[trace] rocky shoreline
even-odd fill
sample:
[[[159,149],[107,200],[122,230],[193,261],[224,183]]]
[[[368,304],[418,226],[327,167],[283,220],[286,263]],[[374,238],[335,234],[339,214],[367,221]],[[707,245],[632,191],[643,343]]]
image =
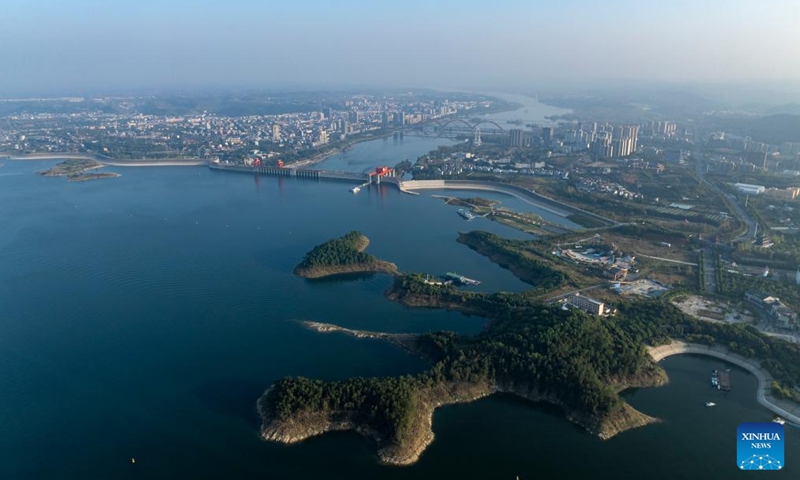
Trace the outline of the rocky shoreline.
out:
[[[377,442],[379,460],[387,464],[402,466],[414,464],[435,438],[432,428],[434,411],[440,407],[476,401],[497,393],[513,394],[532,402],[542,402],[564,407],[563,403],[548,395],[538,394],[486,384],[480,385],[448,384],[421,393],[417,404],[418,416],[415,420],[415,437],[406,443],[399,444],[386,442],[376,431],[365,424],[357,421],[346,412],[308,412],[289,421],[281,421],[268,414],[269,389],[259,400],[259,414],[262,420],[261,439],[287,444],[295,444],[312,437],[333,431],[354,431]],[[628,404],[623,404],[619,412],[603,419],[597,419],[577,411],[564,410],[566,419],[582,427],[600,439],[607,440],[622,432],[659,422],[657,418],[651,417],[636,410]],[[425,398],[438,398],[434,402]]]
[[[317,279],[340,275],[362,273],[383,273],[396,274],[398,270],[396,265],[385,261],[380,260],[370,263],[320,267],[303,269],[298,267],[294,269],[294,274],[300,277],[308,279]]]
[[[375,441],[378,447],[378,456],[383,463],[400,466],[414,464],[434,439],[432,427],[434,411],[441,406],[472,402],[497,393],[512,394],[533,402],[543,402],[560,406],[568,420],[581,426],[591,434],[605,440],[625,431],[660,421],[638,411],[623,401],[609,415],[598,417],[568,406],[553,393],[540,391],[535,384],[524,382],[498,383],[488,379],[478,382],[464,382],[445,381],[422,387],[413,394],[413,401],[416,412],[412,420],[411,438],[405,441],[397,442],[382,438],[377,429],[371,427],[368,421],[359,421],[355,412],[330,410],[299,412],[286,419],[279,419],[271,414],[271,387],[258,399],[258,410],[261,420],[261,438],[290,445],[330,431],[352,430]],[[321,333],[340,332],[356,337],[384,340],[399,346],[413,353],[418,353],[415,334],[395,334],[357,330],[320,322],[303,321],[303,326]],[[666,383],[666,374],[654,363],[637,376],[617,385],[617,392],[632,387],[658,386]]]

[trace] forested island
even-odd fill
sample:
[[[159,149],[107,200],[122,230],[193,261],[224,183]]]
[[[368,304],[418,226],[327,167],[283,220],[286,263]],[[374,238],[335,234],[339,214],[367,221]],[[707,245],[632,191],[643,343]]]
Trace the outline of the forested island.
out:
[[[309,252],[305,256],[301,263],[294,269],[294,273],[300,277],[313,279],[342,274],[355,273],[370,273],[374,272],[397,273],[397,268],[395,264],[381,260],[363,251],[369,246],[369,239],[356,230],[345,235],[316,246]]]
[[[334,382],[295,377],[280,379],[257,401],[262,423],[261,434],[264,439],[292,443],[332,430],[354,430],[376,441],[381,461],[399,465],[414,463],[434,437],[431,426],[433,412],[438,406],[472,401],[498,392],[509,393],[536,402],[545,402],[561,406],[566,418],[602,439],[657,421],[627,404],[618,394],[627,388],[664,385],[668,380],[662,368],[648,355],[646,346],[666,345],[676,339],[694,343],[721,345],[743,356],[762,360],[761,365],[774,377],[773,394],[787,399],[800,383],[800,346],[765,336],[752,326],[709,323],[691,318],[663,298],[619,302],[617,316],[599,317],[541,302],[538,298],[540,291],[575,280],[525,252],[519,244],[480,231],[459,236],[459,241],[494,260],[537,288],[523,293],[479,293],[462,291],[451,285],[434,285],[421,274],[397,276],[386,297],[411,307],[445,308],[486,317],[489,321],[484,332],[473,337],[444,332],[400,336],[382,333],[360,332],[323,324],[308,324],[319,332],[337,331],[361,337],[386,340],[429,361],[430,369],[421,374],[382,378],[356,378]]]
[[[41,176],[61,176],[66,177],[68,181],[73,182],[92,180],[98,179],[119,177],[119,174],[111,172],[88,172],[91,170],[102,168],[103,164],[94,160],[88,159],[71,159],[59,163],[47,170],[40,172]]]

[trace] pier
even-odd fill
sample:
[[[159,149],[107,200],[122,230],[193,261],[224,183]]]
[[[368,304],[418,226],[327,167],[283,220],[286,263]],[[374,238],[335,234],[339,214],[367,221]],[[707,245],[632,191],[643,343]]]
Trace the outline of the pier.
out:
[[[718,389],[722,391],[729,391],[732,389],[730,369],[725,371],[720,371],[718,377]]]

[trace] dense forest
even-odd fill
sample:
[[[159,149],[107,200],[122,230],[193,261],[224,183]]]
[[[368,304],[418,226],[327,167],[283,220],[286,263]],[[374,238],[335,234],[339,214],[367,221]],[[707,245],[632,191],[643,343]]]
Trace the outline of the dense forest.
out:
[[[575,411],[592,418],[602,419],[623,405],[617,391],[620,384],[627,385],[631,382],[647,384],[660,377],[658,369],[647,357],[643,348],[615,323],[577,311],[566,311],[552,305],[539,304],[528,309],[498,308],[501,315],[480,335],[473,337],[444,332],[421,335],[417,340],[417,350],[426,358],[433,359],[432,369],[416,376],[380,378],[357,378],[330,383],[302,378],[285,378],[275,384],[269,394],[267,404],[271,415],[281,420],[288,420],[305,412],[335,412],[367,424],[384,438],[401,443],[410,435],[418,402],[431,396],[438,388],[451,384],[483,384],[503,386],[505,390],[538,391],[544,397],[557,399],[570,411]]]
[[[362,251],[365,248],[367,240],[359,231],[353,231],[341,237],[326,242],[316,246],[309,252],[305,256],[302,262],[298,265],[297,269],[307,269],[328,266],[333,266],[375,262],[377,259],[373,256]]]
[[[307,412],[335,412],[367,425],[383,437],[399,444],[413,434],[413,418],[423,400],[460,384],[482,384],[513,392],[538,392],[539,396],[561,404],[567,412],[600,422],[620,411],[624,404],[617,391],[628,386],[657,385],[664,373],[647,355],[644,345],[660,345],[677,338],[696,343],[723,345],[742,355],[762,360],[762,365],[774,376],[773,393],[800,401],[800,346],[766,336],[749,326],[703,322],[690,318],[663,298],[619,303],[616,317],[603,318],[538,302],[528,295],[464,293],[452,287],[426,284],[421,276],[404,276],[396,280],[394,290],[428,298],[431,306],[439,306],[435,300],[445,303],[461,300],[468,311],[479,311],[491,318],[485,331],[473,337],[447,332],[429,333],[417,337],[416,351],[431,362],[431,369],[420,375],[390,378],[358,378],[337,382],[326,382],[301,378],[286,378],[276,383],[265,402],[274,418],[287,420]]]
[[[490,233],[481,231],[475,231],[459,235],[458,242],[467,245],[472,249],[488,257],[501,266],[508,269],[523,281],[534,286],[539,291],[552,290],[572,281],[565,273],[553,268],[553,262],[539,257],[535,251],[525,248],[528,242],[506,239]]]

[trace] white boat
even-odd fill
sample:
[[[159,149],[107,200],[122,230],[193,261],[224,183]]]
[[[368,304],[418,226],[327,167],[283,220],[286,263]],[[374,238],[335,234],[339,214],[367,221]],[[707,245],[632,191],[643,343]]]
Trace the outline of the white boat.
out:
[[[355,194],[359,192],[360,191],[360,187],[357,186],[350,189],[351,192]]]
[[[787,422],[782,418],[778,416],[776,416],[772,421],[772,422],[777,423],[783,425]]]
[[[708,407],[712,407],[716,405],[714,402],[706,402],[705,406]]]
[[[471,220],[476,217],[475,216],[472,212],[466,209],[458,209],[458,214],[464,218],[466,220]]]

